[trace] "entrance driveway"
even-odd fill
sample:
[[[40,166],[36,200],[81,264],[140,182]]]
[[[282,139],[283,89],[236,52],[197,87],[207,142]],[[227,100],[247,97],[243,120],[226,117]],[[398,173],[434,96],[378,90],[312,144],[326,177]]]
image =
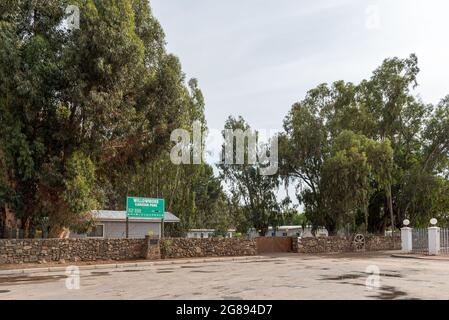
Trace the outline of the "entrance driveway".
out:
[[[19,275],[0,276],[0,299],[388,299],[449,299],[449,261],[408,259],[391,257],[390,253],[377,254],[312,256],[293,254],[272,255],[251,260],[179,264],[117,269],[81,270],[79,290],[70,290],[66,288],[66,275],[62,273],[51,273],[47,272]],[[368,278],[371,272],[379,271],[378,282],[376,276]]]

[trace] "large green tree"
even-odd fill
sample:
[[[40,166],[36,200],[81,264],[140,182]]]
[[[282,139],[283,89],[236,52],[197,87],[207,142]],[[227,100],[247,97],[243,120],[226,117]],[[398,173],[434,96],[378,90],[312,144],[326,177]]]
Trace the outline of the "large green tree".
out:
[[[130,192],[151,196],[163,196],[169,199],[169,210],[180,212],[191,211],[193,221],[201,220],[196,215],[204,214],[208,205],[219,202],[221,188],[207,166],[196,168],[179,168],[168,162],[171,131],[176,128],[189,128],[193,120],[204,121],[204,101],[196,80],[191,80],[187,85],[178,58],[166,52],[163,30],[152,14],[147,0],[51,0],[47,1],[17,0],[0,2],[0,211],[10,208],[22,222],[27,232],[44,221],[50,228],[50,236],[56,236],[63,227],[82,228],[90,210],[105,207],[113,209],[123,209],[125,196]],[[77,5],[80,13],[79,29],[67,30],[64,23],[68,5]]]
[[[309,91],[304,99],[294,105],[284,121],[285,132],[280,136],[280,155],[281,173],[286,183],[295,183],[299,200],[304,206],[306,215],[315,227],[323,225],[333,231],[346,227],[350,222],[339,217],[366,216],[362,219],[355,219],[359,224],[364,223],[369,232],[382,232],[387,226],[398,228],[405,217],[410,218],[417,225],[426,223],[431,216],[445,217],[449,211],[447,204],[447,185],[449,129],[448,98],[443,99],[437,106],[426,104],[414,93],[419,71],[417,57],[412,55],[405,59],[394,58],[385,60],[383,64],[375,70],[372,77],[357,84],[336,81],[331,86],[323,84]],[[358,143],[341,148],[341,139]],[[355,139],[343,139],[344,135]]]
[[[248,123],[241,117],[235,118],[230,115],[225,124],[225,131],[230,130],[234,133],[240,131],[248,134],[239,146],[237,137],[232,137],[232,140],[226,141],[223,147],[223,162],[219,166],[221,178],[227,183],[232,198],[238,199],[236,205],[240,206],[246,218],[247,222],[241,224],[252,227],[259,232],[264,237],[270,225],[276,227],[281,220],[280,213],[280,208],[276,194],[279,184],[279,179],[278,175],[265,175],[260,169],[265,165],[260,161],[250,161],[251,148],[263,147],[257,138],[258,133],[252,130]],[[239,148],[243,156],[242,163],[238,163]],[[227,152],[232,156],[232,162],[225,161]],[[255,139],[253,145],[251,142],[251,133]]]

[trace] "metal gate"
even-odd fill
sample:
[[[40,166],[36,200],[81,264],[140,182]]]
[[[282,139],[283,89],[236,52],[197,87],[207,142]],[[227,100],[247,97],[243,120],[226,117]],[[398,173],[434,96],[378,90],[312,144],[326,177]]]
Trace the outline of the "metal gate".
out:
[[[440,231],[440,254],[445,255],[449,255],[449,229],[447,228],[441,228]]]
[[[427,255],[429,253],[428,238],[428,230],[426,229],[413,229],[412,234],[412,252],[414,253]]]
[[[275,253],[288,252],[292,252],[292,237],[257,237],[256,240],[257,250],[259,254],[266,253]]]

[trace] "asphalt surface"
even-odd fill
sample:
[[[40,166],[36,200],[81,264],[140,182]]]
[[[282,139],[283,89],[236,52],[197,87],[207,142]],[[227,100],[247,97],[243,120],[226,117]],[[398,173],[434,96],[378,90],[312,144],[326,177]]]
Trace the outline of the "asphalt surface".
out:
[[[247,299],[376,299],[449,299],[449,261],[409,259],[391,257],[391,253],[314,256],[291,254],[268,256],[247,260],[206,262],[115,268],[104,268],[100,270],[81,270],[73,269],[69,272],[41,272],[26,274],[0,275],[0,299],[189,299],[193,300],[210,299],[230,299],[234,300]]]

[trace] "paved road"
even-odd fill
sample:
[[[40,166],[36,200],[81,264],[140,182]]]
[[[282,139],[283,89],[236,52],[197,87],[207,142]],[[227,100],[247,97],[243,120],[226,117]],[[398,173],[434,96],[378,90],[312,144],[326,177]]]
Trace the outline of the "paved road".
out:
[[[81,270],[79,290],[67,290],[66,285],[67,279],[65,273],[51,273],[47,272],[25,275],[0,276],[0,299],[232,299],[431,299],[449,299],[449,261],[440,261],[393,258],[386,254],[371,255],[309,256],[284,255],[261,258],[257,260],[179,264],[125,269]],[[369,272],[375,272],[378,267],[380,274],[379,288],[366,287]],[[376,278],[369,278],[368,284],[376,286]],[[77,283],[68,281],[72,286]]]

